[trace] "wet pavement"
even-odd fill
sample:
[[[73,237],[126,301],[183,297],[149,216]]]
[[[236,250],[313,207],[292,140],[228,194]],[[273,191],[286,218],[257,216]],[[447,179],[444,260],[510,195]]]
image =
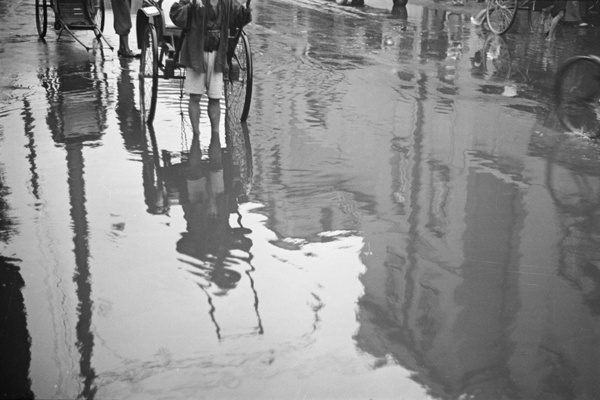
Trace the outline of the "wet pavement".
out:
[[[252,104],[247,125],[222,118],[222,152],[208,154],[208,121],[202,120],[204,158],[199,176],[190,176],[187,161],[191,137],[178,81],[160,81],[156,122],[150,127],[141,123],[137,60],[119,60],[116,53],[96,45],[89,52],[64,34],[59,40],[51,28],[44,42],[37,37],[33,2],[0,0],[0,398],[113,399],[203,398],[214,399],[596,399],[600,397],[600,211],[600,144],[565,132],[556,117],[552,95],[554,74],[563,61],[576,54],[598,54],[598,29],[562,26],[555,42],[546,42],[540,32],[529,34],[524,19],[501,38],[469,23],[469,13],[411,1],[406,8],[368,1],[366,7],[344,7],[322,0],[266,0],[254,3],[254,21],[247,29],[253,51],[254,79]],[[108,9],[105,34],[116,45]],[[78,32],[83,43],[95,43],[90,32]]]

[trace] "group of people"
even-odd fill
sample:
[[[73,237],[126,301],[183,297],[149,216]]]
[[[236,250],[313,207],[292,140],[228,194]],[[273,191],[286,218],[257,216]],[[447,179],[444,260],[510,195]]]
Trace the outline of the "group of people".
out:
[[[545,32],[548,40],[555,40],[556,30],[560,22],[562,21],[584,27],[588,25],[582,18],[586,15],[587,5],[585,1],[561,0],[536,0],[533,6],[535,11],[540,11],[545,14],[549,14],[551,19],[548,30]],[[482,25],[486,19],[486,9],[484,8],[475,16],[471,17],[471,22],[476,25]]]

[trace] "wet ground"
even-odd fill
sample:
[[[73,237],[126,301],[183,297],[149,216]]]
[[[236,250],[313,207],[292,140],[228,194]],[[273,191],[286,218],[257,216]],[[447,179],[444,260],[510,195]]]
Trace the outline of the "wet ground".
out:
[[[600,145],[564,131],[557,120],[551,92],[556,68],[571,55],[597,53],[599,30],[562,26],[555,42],[547,42],[539,32],[530,34],[522,20],[502,39],[470,24],[468,16],[410,3],[406,8],[368,3],[366,7],[344,7],[322,0],[266,0],[254,3],[254,21],[247,29],[253,50],[254,80],[252,105],[247,126],[223,119],[221,168],[208,158],[207,120],[202,122],[203,172],[199,180],[186,175],[189,129],[182,120],[178,81],[160,81],[157,120],[151,128],[140,122],[138,61],[118,60],[115,52],[95,46],[88,52],[65,34],[59,39],[51,28],[44,42],[37,38],[33,2],[0,0],[0,283],[0,397],[128,399],[188,398],[323,399],[596,399],[600,397],[600,232],[599,213]],[[116,44],[109,9],[105,31],[110,42]],[[86,45],[95,42],[89,32],[76,34]]]

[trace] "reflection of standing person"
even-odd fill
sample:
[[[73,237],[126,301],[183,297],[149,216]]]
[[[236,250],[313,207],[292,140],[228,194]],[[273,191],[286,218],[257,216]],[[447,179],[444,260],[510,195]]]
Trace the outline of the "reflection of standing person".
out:
[[[117,35],[119,35],[119,48],[117,54],[121,57],[132,58],[139,57],[139,53],[134,53],[129,46],[129,33],[132,27],[131,12],[131,0],[111,0],[112,7],[114,15],[114,28]]]
[[[170,16],[174,24],[181,28],[189,28],[182,47],[179,61],[186,69],[185,89],[189,95],[188,111],[193,131],[194,139],[199,140],[200,102],[202,95],[208,95],[208,114],[211,125],[211,139],[219,135],[220,111],[220,101],[223,90],[223,74],[228,68],[226,60],[229,33],[230,29],[243,26],[251,20],[250,10],[241,5],[235,0],[194,0],[192,4],[189,0],[181,0],[171,5]]]

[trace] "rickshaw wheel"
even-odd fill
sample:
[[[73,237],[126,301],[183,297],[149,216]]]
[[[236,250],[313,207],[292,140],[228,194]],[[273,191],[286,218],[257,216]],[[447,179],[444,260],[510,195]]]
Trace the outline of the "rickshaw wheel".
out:
[[[89,21],[95,25],[102,33],[104,29],[105,19],[105,9],[104,0],[87,0],[85,3],[86,7],[86,11]]]
[[[36,8],[36,25],[37,31],[40,37],[40,38],[44,38],[46,34],[47,30],[47,0],[36,0],[35,6]]]
[[[487,0],[486,7],[487,19],[487,23],[491,31],[496,34],[501,35],[508,31],[515,21],[518,8],[518,0]]]
[[[562,125],[572,132],[578,132],[590,136],[600,136],[600,58],[593,56],[577,56],[566,61],[559,69],[555,78],[554,94],[557,113]]]
[[[146,122],[151,123],[154,117],[156,109],[158,82],[158,49],[156,28],[152,24],[148,24],[145,29],[142,43],[139,78],[140,82],[140,98],[141,110],[143,117]]]
[[[225,98],[227,110],[231,113],[234,118],[243,122],[247,120],[251,102],[252,92],[253,70],[251,51],[249,41],[245,33],[242,31],[231,58],[229,76],[225,80]]]

